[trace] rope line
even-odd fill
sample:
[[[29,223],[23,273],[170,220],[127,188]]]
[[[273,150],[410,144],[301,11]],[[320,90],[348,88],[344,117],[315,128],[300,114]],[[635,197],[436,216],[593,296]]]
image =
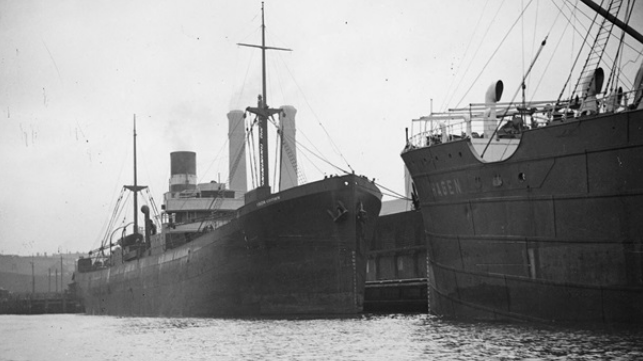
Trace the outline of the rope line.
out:
[[[485,64],[475,79],[472,84],[460,100],[456,105],[456,109],[472,89],[474,84],[478,81],[480,77],[484,72],[484,71],[496,54],[504,42],[508,37],[512,31],[515,26],[522,17],[524,13],[533,1],[534,0],[530,0],[526,7],[523,9],[518,17],[514,22],[502,40],[498,45],[489,59]]]

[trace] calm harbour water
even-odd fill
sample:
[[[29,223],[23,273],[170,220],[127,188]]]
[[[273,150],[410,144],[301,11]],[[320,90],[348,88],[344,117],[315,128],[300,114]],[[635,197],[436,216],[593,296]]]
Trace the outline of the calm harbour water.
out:
[[[426,315],[378,315],[347,319],[275,320],[174,318],[133,318],[73,315],[0,316],[0,360],[302,360],[630,360],[643,359],[643,329],[574,329],[541,325],[453,322]]]

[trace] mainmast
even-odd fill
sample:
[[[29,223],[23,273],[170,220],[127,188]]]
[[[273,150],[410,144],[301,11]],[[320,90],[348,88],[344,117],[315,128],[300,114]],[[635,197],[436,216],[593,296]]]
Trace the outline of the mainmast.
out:
[[[259,95],[257,107],[247,107],[246,111],[253,113],[257,116],[259,127],[259,151],[260,173],[260,186],[269,186],[268,146],[268,134],[267,125],[269,117],[281,111],[281,109],[277,109],[269,108],[267,101],[266,78],[266,64],[265,51],[269,49],[273,50],[292,51],[291,49],[272,47],[265,46],[265,33],[264,10],[264,6],[262,1],[262,26],[262,45],[257,45],[238,43],[238,45],[242,46],[260,48],[262,51],[262,95]]]

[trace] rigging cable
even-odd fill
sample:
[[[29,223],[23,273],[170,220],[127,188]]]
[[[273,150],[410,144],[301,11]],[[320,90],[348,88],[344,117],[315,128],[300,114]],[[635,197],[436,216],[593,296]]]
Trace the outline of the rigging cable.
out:
[[[536,40],[536,35],[538,22],[539,8],[539,1],[536,2],[536,7],[534,23],[534,27],[532,33],[533,34],[532,38],[532,42],[531,53],[529,54],[533,54],[534,52],[534,48]]]
[[[440,107],[440,111],[444,112],[447,105],[451,100],[455,94],[455,92],[459,87],[469,69],[487,34],[491,27],[493,20],[492,21],[487,28],[482,38],[479,42],[475,52],[471,58],[464,73],[463,74],[450,97],[445,97]],[[466,56],[472,43],[474,38],[473,34],[476,34],[481,21],[484,16],[485,11],[490,0],[487,0],[481,12],[477,22],[472,32],[472,36],[469,37],[469,41],[464,52],[464,56],[460,59],[460,63],[457,65],[456,70],[458,71],[463,63]],[[455,77],[453,77],[445,93],[450,95],[453,84]],[[496,18],[502,6],[502,3],[494,16],[494,20]]]
[[[290,75],[305,101],[314,117],[317,121],[318,125],[321,127],[330,143],[335,153],[339,155],[346,164],[351,171],[355,172],[342,153],[333,141],[328,132],[321,122],[321,121],[310,104],[308,100],[303,91],[294,77],[290,71],[290,69],[284,64],[286,69]]]
[[[160,220],[160,214],[153,198],[150,190],[150,186],[148,186],[144,189],[147,193],[147,198],[144,197],[143,199],[148,206],[153,212],[153,218]],[[148,162],[146,161],[144,149],[140,152],[140,156],[144,159],[142,163],[146,173],[147,173],[148,179],[152,179],[148,166]],[[160,224],[156,224],[158,225],[160,230]]]
[[[274,155],[275,155],[274,159],[275,163],[273,169],[273,185],[276,190],[279,184],[277,181],[277,170],[281,168],[280,160],[281,156],[280,148],[280,144],[282,140],[280,134],[280,129],[278,125],[274,121],[273,117],[271,115],[269,118],[277,130],[276,135],[275,148]],[[279,155],[277,155],[279,151]]]
[[[248,79],[249,70],[253,60],[255,52],[250,52],[250,56],[244,77],[241,87],[241,89],[237,92],[236,92],[238,95],[235,103],[235,107],[238,107],[241,102],[241,97],[243,96],[245,88],[247,77]],[[235,83],[236,85],[236,80],[231,83],[233,87],[234,85]],[[259,27],[254,30],[253,35],[257,30],[261,28]],[[238,47],[237,45],[237,54],[239,53],[238,50],[239,45]],[[231,94],[235,92],[233,88]]]
[[[572,10],[572,5],[568,5],[568,0],[564,3],[571,12],[570,16],[573,16],[579,23],[582,31],[577,28],[572,24],[573,29],[575,30],[578,35],[584,38],[584,44],[591,45],[585,38],[584,34],[588,33],[590,29],[585,28],[585,27],[575,13],[579,12],[588,20],[593,24],[593,19],[588,15],[580,8],[578,6],[578,0],[574,6]],[[607,63],[612,62],[616,59],[612,59],[610,53],[606,53],[603,55],[607,57]],[[640,52],[629,44],[625,43],[626,46],[635,51]],[[555,3],[554,3],[557,7],[559,6]],[[566,19],[571,22],[569,18]],[[560,12],[561,11],[559,7]]]
[[[201,177],[199,177],[198,183],[204,182],[205,176],[210,170],[215,162],[219,160],[220,162],[220,156],[222,155],[223,151],[225,148],[229,143],[229,139],[227,137],[219,149],[215,156],[210,163]]]
[[[521,39],[520,43],[521,47],[521,73],[523,74],[525,73],[524,68],[525,56],[524,51],[525,53],[524,47],[525,49],[524,38],[524,16],[521,16]],[[526,86],[525,82],[526,80],[524,77],[523,80],[521,84],[522,96],[522,105],[524,108],[525,102],[525,92]],[[521,0],[521,7],[525,6],[524,5],[524,0]]]
[[[569,5],[569,0],[564,3],[569,9],[573,6],[576,11],[572,12],[571,16],[578,20],[576,12],[579,12],[587,18],[591,20],[591,18],[580,9],[577,4],[575,5]],[[583,45],[586,43],[590,45],[587,41],[585,34],[590,32],[583,27],[581,22],[582,31],[579,30],[572,24],[573,29],[582,37],[584,38]],[[616,62],[616,59],[613,59],[611,53],[605,53],[604,56],[606,59],[604,62],[608,64]],[[643,53],[642,51],[634,47],[630,44],[624,41],[623,45],[636,52],[639,54]],[[632,85],[627,78],[623,80],[631,87]],[[562,13],[562,9],[554,2],[553,3]],[[565,16],[571,24],[571,19]],[[564,88],[562,92],[566,89],[567,82]],[[580,50],[577,54],[580,55]],[[569,76],[571,77],[571,71]],[[594,23],[592,21],[592,26]],[[569,82],[569,79],[566,81]]]
[[[485,64],[482,69],[469,88],[465,93],[458,103],[456,105],[456,109],[471,90],[482,74],[491,61],[498,51],[504,42],[508,37],[515,26],[522,17],[524,13],[533,1],[534,0],[530,0],[526,7],[522,10],[518,18],[514,22],[504,37],[498,45],[489,59]]]
[[[387,191],[391,193],[386,193],[382,192],[383,195],[385,195],[398,199],[411,200],[411,198],[404,196],[386,187],[379,183],[375,182],[375,183],[378,187]]]
[[[121,191],[119,197],[118,197],[113,210],[112,215],[109,219],[107,226],[105,230],[105,234],[101,243],[101,247],[105,244],[106,240],[109,236],[109,232],[110,233],[113,226],[113,223],[117,217],[117,214],[119,206],[124,194],[125,188],[123,187],[122,186]]]
[[[318,167],[316,163],[311,160],[305,152],[300,152],[299,154],[303,156],[320,174],[325,174],[325,172]],[[299,143],[298,145],[303,149],[305,149],[305,147]],[[302,168],[300,167],[299,167],[297,168]]]
[[[634,59],[628,60],[625,64],[621,66],[621,69],[631,63],[632,64],[637,64],[639,63],[639,59],[643,54],[643,50],[634,49],[630,44],[626,43],[624,43],[624,45],[629,47],[630,49],[635,51],[638,56]],[[622,81],[627,84],[626,86],[631,89],[635,86],[634,85],[628,77],[624,77]],[[630,11],[630,16],[634,11],[634,1],[632,1],[632,5]],[[628,21],[629,23],[629,18]]]
[[[335,144],[329,134],[326,130],[311,106],[303,91],[295,79],[283,58],[281,52],[278,55],[282,61],[284,67],[290,76],[293,80],[299,91],[303,97],[305,102],[320,126],[325,131],[327,138],[331,144],[335,153],[339,155],[352,171],[352,168],[336,145]],[[319,154],[323,154],[310,139],[302,129],[298,129],[297,132],[304,137],[317,152]],[[325,162],[330,164],[330,160],[324,159]],[[320,170],[315,166],[322,175],[324,172]],[[301,168],[298,168],[298,175],[300,172]],[[302,144],[301,142],[297,142],[297,144]],[[305,176],[301,177],[305,179]]]
[[[618,84],[619,72],[620,68],[617,64],[618,61],[622,62],[622,58],[621,54],[626,33],[622,30],[621,35],[619,40],[619,44],[612,68],[607,82],[606,83],[606,90],[609,89],[611,94],[615,90],[616,86],[615,84]],[[632,8],[628,10],[629,5],[626,6],[626,19],[625,24],[629,24],[629,21],[631,17],[631,13],[633,12],[633,1],[632,4]]]
[[[346,170],[341,168],[340,167],[335,165],[329,161],[323,158],[314,152],[309,149],[301,143],[295,139],[295,142],[298,146],[307,151],[312,155],[329,165],[346,174],[349,174],[349,171]],[[352,172],[352,167],[351,170]]]
[[[145,189],[147,193],[147,198],[144,198],[144,200],[148,206],[152,209],[154,215],[153,219],[157,220],[156,224],[159,228],[159,230],[161,225],[160,218],[160,214],[153,198],[150,190],[149,187]]]
[[[596,13],[594,18],[591,23],[589,28],[584,37],[583,41],[575,59],[573,63],[567,79],[563,86],[555,104],[559,104],[563,96],[568,84],[571,79],[572,74],[577,64],[585,44],[589,44],[587,40],[593,27],[596,23],[596,20],[600,14]],[[575,94],[571,94],[572,98]]]
[[[271,69],[273,69],[273,73],[277,77],[272,77],[267,78],[268,84],[266,85],[270,88],[270,86],[270,85],[275,83],[271,80],[276,78],[276,82],[280,91],[281,92],[275,92],[270,89],[271,96],[272,99],[274,99],[274,94],[281,94],[281,103],[285,105],[285,98],[284,96],[285,92],[283,87],[283,83],[281,73],[279,69],[278,63],[274,57],[268,57],[267,60]],[[275,37],[273,33],[267,30],[268,35],[272,38]],[[273,100],[273,104],[277,102]],[[283,59],[281,59],[284,64]]]
[[[564,37],[563,36],[571,22],[568,21],[565,26],[559,39],[552,53],[552,55],[549,59],[549,61],[543,70],[543,74],[547,74],[547,70],[557,53],[557,50],[562,41]],[[548,36],[550,34],[558,20],[562,12],[559,11],[553,23],[548,32]],[[539,81],[533,91],[532,96],[533,98],[541,83],[545,76],[541,76]]]
[[[126,188],[122,186],[122,190],[121,194],[126,194],[125,200],[123,201],[122,202],[120,198],[117,204],[121,207],[119,209],[115,209],[116,213],[112,220],[110,222],[105,239],[101,242],[101,246],[99,247],[104,247],[106,242],[108,241],[109,234],[113,229],[118,218],[120,218],[123,211],[128,204],[127,205],[130,195],[131,197],[131,192],[125,192]],[[121,223],[125,223],[125,219],[124,217]]]
[[[251,174],[252,188],[256,188],[257,183],[258,171],[256,168],[257,166],[257,161],[254,156],[255,152],[254,148],[255,142],[254,137],[254,133],[253,129],[254,125],[252,121],[248,118],[247,133],[246,137],[249,148],[250,158],[249,156]]]
[[[507,115],[509,111],[510,107],[514,102],[515,99],[519,92],[522,87],[526,78],[530,73],[542,50],[546,44],[547,37],[543,40],[539,49],[526,73],[523,77],[520,87],[516,91],[505,111],[505,112],[501,117],[503,120]],[[496,134],[502,124],[502,121],[500,121],[497,126],[493,133],[489,138],[489,140],[486,145],[480,156],[482,159],[485,153]],[[507,146],[508,148],[508,143]]]
[[[121,207],[117,215],[117,218],[120,218],[123,213],[123,212],[128,204],[127,204],[130,198],[132,193],[131,192],[127,192],[125,193],[126,195],[125,200],[126,201],[122,202]],[[125,223],[125,217],[123,217],[123,222],[122,220],[121,224]]]
[[[123,158],[122,158],[120,170],[119,169],[117,180],[120,180],[122,174],[124,169],[128,153],[129,148],[131,147],[131,143],[127,141],[126,150],[123,154]],[[118,191],[118,181],[114,183],[114,188],[112,192],[112,196],[108,199],[112,200],[117,198],[115,196]],[[111,223],[111,217],[105,220],[106,224],[104,222],[103,227],[105,227],[107,234],[111,228],[110,221]],[[100,234],[103,233],[99,231],[99,233],[94,240],[93,244],[95,245],[105,239],[106,236],[101,237]],[[121,186],[121,194],[116,202],[120,202],[121,197],[122,198],[123,189]]]

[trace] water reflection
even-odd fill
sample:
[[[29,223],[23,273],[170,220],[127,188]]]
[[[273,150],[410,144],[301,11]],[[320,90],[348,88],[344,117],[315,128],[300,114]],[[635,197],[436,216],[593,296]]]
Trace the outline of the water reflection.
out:
[[[469,323],[448,321],[425,315],[395,315],[367,316],[349,319],[274,320],[177,318],[127,318],[74,315],[49,315],[45,316],[0,316],[0,332],[7,342],[0,346],[0,360],[51,360],[112,359],[144,360],[157,359],[188,360],[364,360],[536,360],[618,360],[643,359],[643,329],[589,329],[520,324]]]

